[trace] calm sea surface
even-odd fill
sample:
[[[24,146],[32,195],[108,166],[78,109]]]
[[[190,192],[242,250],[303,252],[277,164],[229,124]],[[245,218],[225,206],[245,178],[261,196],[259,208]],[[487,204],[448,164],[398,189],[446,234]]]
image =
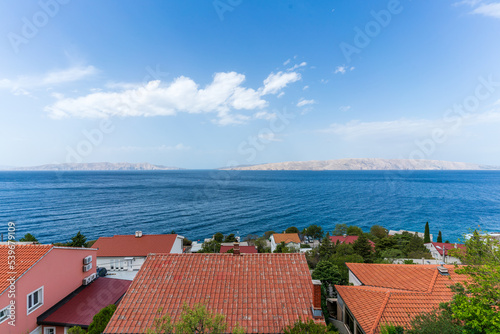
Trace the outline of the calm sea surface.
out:
[[[205,238],[218,231],[223,233],[260,234],[268,230],[280,231],[289,226],[305,227],[311,224],[319,224],[326,230],[332,230],[336,223],[355,224],[367,231],[372,224],[379,224],[391,229],[423,230],[426,221],[430,221],[431,231],[436,237],[438,229],[443,231],[443,240],[455,241],[468,229],[479,226],[487,231],[500,231],[500,172],[492,171],[406,171],[402,172],[370,171],[324,171],[320,172],[302,171],[137,171],[133,172],[0,172],[0,232],[6,234],[8,221],[15,221],[18,239],[29,231],[42,242],[66,241],[80,230],[90,239],[117,234],[133,234],[137,229],[149,234],[175,232],[194,240]]]

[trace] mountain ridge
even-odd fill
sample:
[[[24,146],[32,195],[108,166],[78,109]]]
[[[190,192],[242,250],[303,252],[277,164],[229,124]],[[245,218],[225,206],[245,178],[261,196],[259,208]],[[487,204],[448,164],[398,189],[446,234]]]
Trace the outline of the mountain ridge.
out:
[[[351,158],[349,159],[323,160],[301,161],[293,161],[274,163],[261,164],[250,166],[239,166],[223,168],[225,170],[318,170],[316,171],[325,170],[500,170],[500,166],[492,166],[459,162],[454,162],[434,160],[389,159],[367,158]]]
[[[181,170],[182,168],[159,165],[155,165],[148,163],[118,163],[101,162],[97,163],[73,163],[51,164],[27,167],[8,167],[3,171],[107,171],[122,170],[126,171],[141,170]]]

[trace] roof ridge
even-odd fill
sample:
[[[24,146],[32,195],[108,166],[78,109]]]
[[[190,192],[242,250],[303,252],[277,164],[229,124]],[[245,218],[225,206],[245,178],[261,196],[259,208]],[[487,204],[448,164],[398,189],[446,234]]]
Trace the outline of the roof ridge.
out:
[[[371,327],[371,332],[368,333],[370,334],[375,334],[376,330],[381,319],[384,311],[387,305],[391,295],[391,291],[388,291],[381,308],[380,309],[376,319],[374,323],[372,329]]]
[[[428,293],[432,293],[436,282],[437,280],[438,274],[438,270],[435,270],[435,272],[431,281],[427,290],[425,291]]]

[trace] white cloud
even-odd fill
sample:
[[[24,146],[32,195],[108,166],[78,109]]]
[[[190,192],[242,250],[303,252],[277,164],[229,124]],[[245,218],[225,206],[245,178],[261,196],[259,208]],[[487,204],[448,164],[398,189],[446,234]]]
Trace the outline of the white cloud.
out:
[[[0,89],[9,89],[14,95],[27,95],[29,94],[28,90],[36,88],[45,87],[49,88],[55,85],[59,85],[67,83],[79,81],[96,74],[98,72],[96,68],[92,66],[80,67],[82,66],[79,66],[66,69],[53,71],[41,76],[21,76],[13,80],[7,79],[0,79]]]
[[[284,66],[288,65],[291,61],[291,59],[287,59],[283,64]]]
[[[349,105],[345,106],[340,106],[339,109],[341,112],[346,112],[351,109],[351,106]]]
[[[258,134],[258,138],[265,143],[266,142],[280,142],[283,140],[278,138],[277,138],[276,134],[272,132],[268,132],[270,133],[262,133]]]
[[[337,135],[347,140],[362,140],[366,141],[387,139],[394,140],[419,138],[431,135],[435,129],[441,129],[449,134],[454,133],[465,127],[485,124],[500,123],[500,111],[488,111],[488,112],[473,114],[459,120],[447,121],[443,119],[429,120],[431,119],[403,119],[388,121],[363,122],[355,120],[342,124],[337,123],[331,124],[329,128],[319,131]]]
[[[182,151],[189,150],[192,148],[181,143],[175,145],[171,146],[167,145],[163,145],[151,147],[131,146],[123,146],[116,149],[115,150],[131,152],[142,151],[156,151],[160,152],[171,151]]]
[[[303,62],[299,64],[296,64],[290,68],[287,69],[287,71],[292,71],[297,69],[301,67],[307,66],[307,63],[305,62]]]
[[[276,113],[270,113],[265,111],[261,111],[256,113],[252,116],[256,119],[259,119],[270,120],[278,118]]]
[[[286,94],[284,92],[280,92],[277,96],[277,98],[280,98],[284,96]]]
[[[344,74],[348,71],[351,71],[355,69],[355,67],[351,66],[351,67],[344,65],[339,65],[341,66],[337,66],[334,72],[335,74],[340,73],[340,74]]]
[[[316,100],[310,99],[312,100],[306,100],[308,99],[301,98],[297,104],[297,107],[302,107],[313,104],[317,103],[314,101]]]
[[[264,86],[261,92],[262,95],[273,94],[277,93],[284,88],[289,84],[297,81],[301,79],[301,74],[294,72],[285,73],[281,71],[277,73],[271,73],[264,81]]]
[[[310,88],[309,87],[308,85],[304,86],[303,89],[304,91]]]
[[[494,2],[494,3],[480,5],[480,6],[472,11],[473,14],[480,14],[486,16],[497,18],[500,18],[500,3],[498,3]]]
[[[232,113],[233,110],[252,110],[261,109],[267,106],[268,102],[261,97],[265,95],[278,93],[288,85],[300,79],[300,74],[294,72],[282,73],[284,72],[272,73],[264,80],[263,86],[256,90],[242,86],[246,76],[235,72],[215,73],[211,83],[202,88],[190,78],[182,76],[167,84],[162,84],[159,80],[151,81],[144,86],[137,84],[133,85],[121,83],[110,85],[118,89],[100,92],[99,91],[75,98],[64,98],[56,94],[57,101],[43,109],[53,118],[75,117],[86,118],[103,118],[113,116],[163,116],[174,115],[179,112],[196,113],[216,113],[218,118],[212,121],[218,125],[241,124],[252,118],[245,115]]]

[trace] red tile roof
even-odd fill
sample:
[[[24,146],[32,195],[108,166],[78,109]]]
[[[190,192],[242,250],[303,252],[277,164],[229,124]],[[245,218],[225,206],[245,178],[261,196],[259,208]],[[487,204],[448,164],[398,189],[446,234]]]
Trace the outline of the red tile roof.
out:
[[[237,256],[230,254],[150,254],[115,312],[104,333],[144,333],[146,329],[151,327],[159,309],[171,316],[174,322],[179,318],[184,302],[191,306],[196,303],[205,303],[210,310],[225,315],[229,333],[237,322],[246,329],[248,333],[279,333],[286,326],[293,323],[300,318],[306,321],[312,319],[313,285],[304,254],[294,254],[245,254]]]
[[[177,234],[164,234],[162,235],[142,235],[142,237],[135,237],[135,235],[116,235],[112,237],[101,237],[93,244],[92,248],[98,248],[97,255],[99,257],[111,257],[134,256],[146,256],[150,253],[170,253],[171,250],[177,237]]]
[[[443,255],[443,248],[445,249],[445,253],[446,257],[448,254],[448,250],[454,249],[457,248],[465,251],[466,250],[466,246],[463,244],[456,244],[456,248],[454,243],[445,243],[431,242],[432,244],[436,249],[440,255]]]
[[[335,244],[335,243],[339,242],[341,243],[352,244],[360,237],[358,236],[330,236],[330,241]],[[368,240],[372,246],[372,248],[375,248],[375,244],[373,241],[369,240]]]
[[[83,286],[74,292],[43,314],[37,319],[39,324],[62,326],[78,326],[85,328],[89,326],[93,319],[93,316],[98,313],[101,309],[111,304],[115,304],[125,293],[133,281],[102,277],[96,280],[87,286]]]
[[[449,286],[465,280],[465,276],[456,274],[454,266],[445,266],[449,272],[450,276],[444,276],[438,273],[437,266],[427,265],[403,265],[381,264],[356,264],[348,263],[349,270],[363,283],[363,286],[335,286],[337,291],[366,334],[378,334],[380,325],[388,323],[404,326],[408,324],[411,318],[423,312],[427,312],[438,307],[440,303],[448,301],[452,298],[453,294]]]
[[[9,251],[12,251],[9,245],[0,245],[0,295],[3,294],[10,284],[7,280],[10,276],[15,276],[16,281],[35,264],[49,252],[53,247],[53,245],[45,245],[31,244],[29,245],[15,245],[14,254],[12,254],[15,258],[14,268],[10,268],[8,255],[10,257]],[[12,271],[16,274],[11,274]]]
[[[241,255],[242,254],[251,254],[258,253],[258,252],[255,246],[239,246]],[[234,246],[226,246],[222,245],[220,249],[220,253],[225,253],[230,250],[233,249]]]
[[[271,236],[274,238],[276,244],[278,244],[282,242],[285,242],[285,244],[292,242],[294,243],[298,243],[299,244],[301,242],[299,237],[298,233],[284,233],[280,234],[276,233]]]

